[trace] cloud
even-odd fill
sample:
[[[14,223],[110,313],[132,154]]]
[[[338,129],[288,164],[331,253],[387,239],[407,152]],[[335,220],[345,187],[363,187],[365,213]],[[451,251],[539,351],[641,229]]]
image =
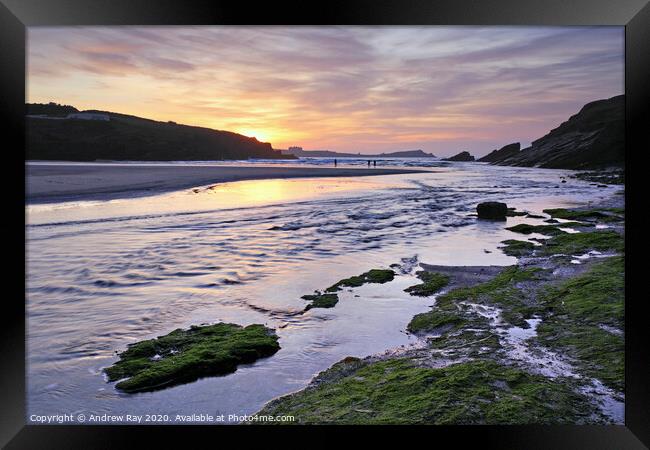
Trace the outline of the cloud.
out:
[[[176,71],[190,71],[194,69],[195,65],[188,62],[169,58],[152,56],[153,57],[146,57],[144,60],[145,64],[156,69]]]
[[[443,156],[464,148],[482,154],[511,141],[531,142],[576,112],[586,102],[623,93],[623,27],[242,27],[155,27],[104,27],[32,28],[28,30],[28,92],[30,101],[58,101],[84,107],[113,110],[152,118],[233,130],[261,130],[280,148],[292,145],[340,150],[371,151],[419,147]]]

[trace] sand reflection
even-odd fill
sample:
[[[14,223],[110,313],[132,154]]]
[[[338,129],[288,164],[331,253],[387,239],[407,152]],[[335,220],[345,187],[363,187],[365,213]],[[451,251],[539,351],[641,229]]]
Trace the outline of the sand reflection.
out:
[[[314,179],[288,179],[254,180],[217,184],[197,193],[204,193],[212,196],[209,200],[211,204],[221,207],[238,206],[257,206],[265,204],[273,204],[282,202],[306,200],[326,195],[349,191],[393,187],[385,182],[379,182],[354,179],[338,179],[318,178]],[[395,186],[399,184],[396,179]],[[199,200],[204,201],[205,197]]]

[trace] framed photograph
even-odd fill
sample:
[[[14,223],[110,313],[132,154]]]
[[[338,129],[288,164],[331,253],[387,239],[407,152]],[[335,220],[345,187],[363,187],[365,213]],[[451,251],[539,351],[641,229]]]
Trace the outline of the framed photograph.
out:
[[[639,252],[629,231],[642,213],[630,185],[643,177],[631,159],[648,146],[648,57],[650,7],[642,0],[615,5],[605,2],[348,1],[325,4],[276,3],[253,7],[232,2],[0,0],[2,119],[6,127],[5,184],[9,214],[2,226],[8,241],[7,282],[13,289],[4,302],[2,390],[4,402],[1,443],[8,448],[128,448],[138,438],[186,441],[188,433],[210,439],[256,436],[270,441],[317,432],[334,443],[350,433],[404,434],[497,448],[639,449],[649,445],[647,328],[630,258]]]

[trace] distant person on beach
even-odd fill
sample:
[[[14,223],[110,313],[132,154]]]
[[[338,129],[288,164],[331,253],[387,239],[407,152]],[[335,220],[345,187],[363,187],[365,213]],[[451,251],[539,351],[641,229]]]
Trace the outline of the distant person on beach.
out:
[[[373,160],[373,166],[376,167],[376,160]]]
[[[337,160],[335,157],[334,162],[334,166],[337,167]]]
[[[368,163],[368,167],[370,167],[371,161],[372,160],[368,160],[367,163]]]

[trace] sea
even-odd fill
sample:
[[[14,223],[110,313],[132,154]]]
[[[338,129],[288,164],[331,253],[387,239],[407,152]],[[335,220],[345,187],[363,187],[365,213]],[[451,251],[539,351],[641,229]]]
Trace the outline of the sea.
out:
[[[114,417],[110,423],[132,423],[127,416],[154,417],[148,424],[177,423],[177,416],[213,416],[238,417],[255,413],[269,400],[304,388],[316,374],[347,356],[365,357],[423,344],[405,330],[413,315],[429,310],[435,299],[409,296],[403,289],[419,282],[415,275],[420,263],[440,265],[513,265],[517,260],[499,251],[500,241],[522,237],[504,228],[519,223],[543,223],[541,219],[509,218],[507,223],[478,221],[475,215],[477,203],[498,200],[520,210],[540,214],[543,209],[598,203],[621,190],[571,178],[573,171],[494,166],[483,163],[446,162],[435,158],[377,159],[377,167],[423,168],[427,172],[355,178],[318,178],[241,181],[112,200],[85,200],[26,205],[27,423],[43,423],[45,417],[71,413],[74,417]],[[129,344],[167,334],[174,329],[220,322],[247,324],[260,323],[276,330],[281,348],[275,355],[238,368],[236,372],[152,392],[129,394],[118,392],[102,373]],[[336,308],[304,310],[307,302],[300,297],[326,288],[342,278],[393,265],[398,274],[393,282],[381,285],[371,284],[342,292]],[[304,158],[297,160],[101,163],[120,164],[333,166],[333,158]],[[367,166],[367,158],[338,158],[338,167]],[[60,162],[55,164],[93,164]]]

